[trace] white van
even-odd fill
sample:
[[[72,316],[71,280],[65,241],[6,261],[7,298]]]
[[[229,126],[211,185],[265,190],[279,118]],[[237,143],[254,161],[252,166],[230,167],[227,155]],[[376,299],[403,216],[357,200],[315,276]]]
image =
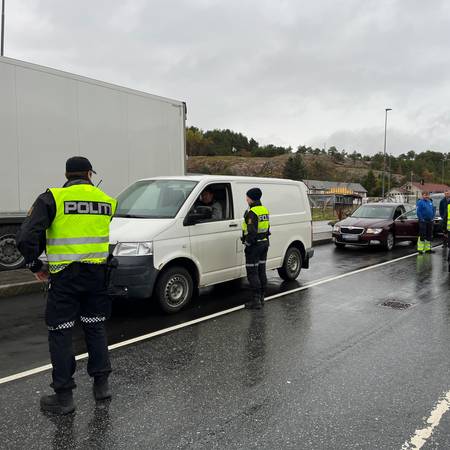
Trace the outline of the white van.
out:
[[[169,313],[178,311],[189,302],[195,289],[246,276],[244,248],[241,242],[243,214],[247,208],[246,193],[250,188],[259,187],[263,193],[262,202],[270,212],[271,233],[267,264],[267,269],[278,269],[279,275],[286,280],[297,279],[301,268],[309,268],[309,259],[313,256],[311,215],[306,186],[300,182],[281,179],[201,175],[146,179],[135,182],[118,196],[118,208],[111,224],[110,240],[112,253],[119,265],[112,273],[110,287],[111,295],[144,298],[155,296],[164,310]],[[206,187],[214,193],[214,201],[220,204],[221,218],[211,219],[211,209],[199,206],[197,200]]]

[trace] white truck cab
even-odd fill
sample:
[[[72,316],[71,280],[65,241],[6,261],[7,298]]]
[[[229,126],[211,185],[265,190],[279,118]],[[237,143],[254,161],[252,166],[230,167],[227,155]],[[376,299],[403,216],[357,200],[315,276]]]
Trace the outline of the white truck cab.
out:
[[[309,268],[309,259],[313,256],[311,215],[306,186],[300,182],[290,180],[266,178],[198,175],[194,176],[162,177],[140,180],[131,185],[118,196],[118,208],[111,224],[110,239],[112,253],[119,266],[112,273],[110,291],[113,296],[128,296],[134,298],[156,297],[163,309],[169,313],[178,311],[189,302],[195,289],[239,278],[246,276],[244,250],[241,240],[243,215],[248,206],[245,200],[247,191],[253,187],[259,187],[263,193],[261,201],[270,211],[271,235],[267,263],[267,270],[277,269],[282,279],[291,280],[298,278],[301,268]],[[199,197],[206,188],[212,192],[216,212],[213,219],[211,209],[199,202]]]

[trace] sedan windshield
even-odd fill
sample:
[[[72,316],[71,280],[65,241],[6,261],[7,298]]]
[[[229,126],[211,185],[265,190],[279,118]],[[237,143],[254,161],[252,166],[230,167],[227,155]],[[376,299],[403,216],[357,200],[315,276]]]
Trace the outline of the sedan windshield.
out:
[[[146,180],[134,183],[118,196],[118,204],[115,217],[140,218],[174,218],[197,183],[198,182],[187,180]]]
[[[392,218],[394,209],[392,206],[384,206],[368,205],[364,205],[357,209],[351,216],[355,218],[365,218],[384,219],[388,219]]]

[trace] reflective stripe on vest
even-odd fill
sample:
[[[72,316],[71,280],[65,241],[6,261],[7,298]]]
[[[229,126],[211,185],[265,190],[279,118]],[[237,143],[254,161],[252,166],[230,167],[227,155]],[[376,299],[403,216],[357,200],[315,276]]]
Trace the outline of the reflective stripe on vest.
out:
[[[262,238],[261,240],[267,239],[267,234],[270,227],[269,212],[266,207],[262,206],[255,206],[249,209],[255,213],[258,219],[258,227],[257,232],[259,236],[260,234]],[[248,233],[248,228],[245,219],[242,224],[242,230],[245,237]]]
[[[89,184],[83,184],[62,188],[53,188],[49,190],[53,195],[56,206],[56,215],[47,232],[46,252],[48,260],[50,273],[57,273],[73,262],[81,262],[97,264],[102,264],[106,262],[109,252],[109,230],[110,222],[116,208],[116,200],[108,196],[99,189]]]

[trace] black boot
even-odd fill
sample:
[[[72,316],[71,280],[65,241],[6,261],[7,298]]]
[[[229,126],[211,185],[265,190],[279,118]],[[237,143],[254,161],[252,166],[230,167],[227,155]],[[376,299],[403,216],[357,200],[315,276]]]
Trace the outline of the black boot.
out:
[[[93,392],[95,400],[98,401],[106,400],[111,398],[112,396],[111,392],[110,392],[108,380],[103,378],[103,379],[94,380],[93,388]]]
[[[259,291],[255,291],[253,295],[253,299],[250,301],[245,303],[245,308],[248,309],[261,309],[262,305],[261,304],[260,294]]]
[[[264,307],[265,295],[265,289],[262,289],[260,292],[260,301],[261,307]]]
[[[41,410],[47,412],[52,413],[58,415],[64,415],[69,414],[75,411],[75,406],[73,400],[73,395],[71,390],[67,392],[59,393],[51,395],[42,396],[40,400],[40,404]]]

